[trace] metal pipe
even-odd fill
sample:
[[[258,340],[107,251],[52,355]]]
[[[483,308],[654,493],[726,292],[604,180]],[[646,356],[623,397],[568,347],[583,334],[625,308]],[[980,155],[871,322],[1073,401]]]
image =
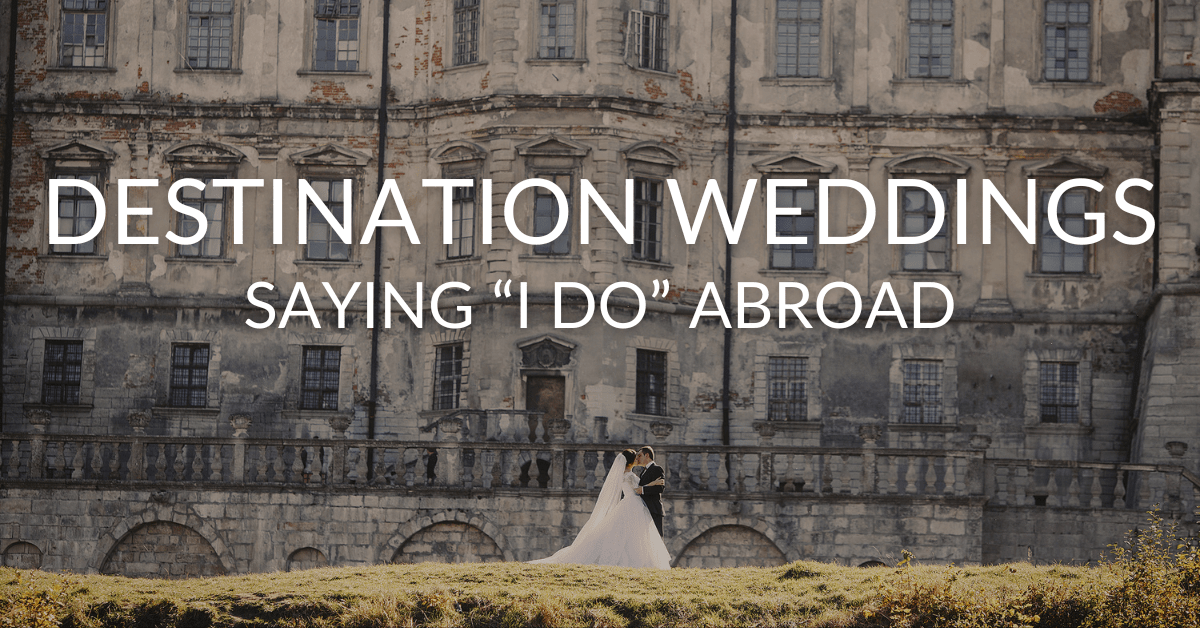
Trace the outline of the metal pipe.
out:
[[[735,202],[735,167],[737,116],[736,88],[737,74],[736,51],[738,16],[738,0],[730,0],[729,61],[727,95],[728,104],[727,121],[727,158],[726,194],[727,202],[732,206]],[[730,409],[731,397],[731,371],[733,332],[731,327],[726,327],[724,333],[722,375],[722,413],[721,436],[723,445],[731,445],[730,429],[731,415]],[[724,303],[732,304],[732,244],[726,235],[724,263]]]
[[[18,0],[9,0],[8,55],[7,73],[5,85],[5,127],[3,171],[0,175],[0,270],[4,271],[0,279],[0,355],[4,355],[4,330],[7,330],[6,321],[6,308],[4,304],[6,293],[7,262],[8,220],[12,198],[11,191],[13,148],[15,125],[15,71],[16,73]],[[5,414],[3,396],[0,396],[0,431],[3,430]]]
[[[380,92],[378,112],[377,187],[377,196],[381,194],[386,178],[385,170],[388,121],[388,97],[390,89],[390,67],[388,61],[388,56],[390,37],[390,18],[391,0],[383,0],[382,36],[380,45],[381,73]],[[367,439],[375,439],[378,396],[378,364],[380,333],[379,313],[382,308],[382,290],[375,295],[376,302],[371,315],[372,319],[371,336],[369,397],[367,413]],[[383,233],[381,229],[374,236],[373,282],[377,286],[382,285],[382,279]],[[369,468],[373,468],[373,461],[368,461]],[[369,450],[369,454],[373,454],[373,450]]]

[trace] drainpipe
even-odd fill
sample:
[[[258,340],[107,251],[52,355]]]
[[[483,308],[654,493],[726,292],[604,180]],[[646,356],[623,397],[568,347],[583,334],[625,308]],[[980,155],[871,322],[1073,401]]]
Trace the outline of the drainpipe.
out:
[[[727,124],[727,174],[726,179],[727,201],[731,208],[735,202],[735,165],[737,118],[736,92],[737,72],[736,45],[737,40],[738,8],[737,0],[730,0],[729,63],[727,99],[728,103]],[[722,419],[721,430],[722,444],[726,446],[731,444],[730,430],[731,378],[733,329],[726,326],[724,333],[722,387]],[[724,303],[732,304],[732,246],[727,237],[725,247],[724,266]]]
[[[375,439],[378,390],[378,363],[380,332],[379,312],[382,308],[382,290],[377,290],[381,284],[383,245],[382,229],[375,232],[374,253],[373,282],[377,288],[372,315],[369,395],[367,423],[367,439]],[[381,46],[381,71],[380,94],[378,110],[377,191],[377,196],[382,193],[386,175],[385,171],[388,117],[388,97],[390,89],[390,67],[388,61],[388,56],[390,37],[390,16],[391,0],[384,0]],[[373,449],[368,449],[368,468],[373,470]]]
[[[6,296],[6,283],[8,228],[8,217],[12,199],[11,188],[13,151],[13,142],[15,127],[15,79],[17,48],[17,36],[18,0],[9,0],[8,56],[5,103],[4,109],[6,133],[4,144],[4,159],[3,170],[0,174],[0,355],[4,355],[4,337],[3,330],[7,329],[5,300]],[[3,431],[4,417],[3,399],[0,395],[0,431]]]

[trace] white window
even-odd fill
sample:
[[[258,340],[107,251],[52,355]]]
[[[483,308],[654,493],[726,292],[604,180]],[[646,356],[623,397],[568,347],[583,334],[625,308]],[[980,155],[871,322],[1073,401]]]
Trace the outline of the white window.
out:
[[[782,77],[818,77],[820,70],[821,0],[778,0],[776,8],[776,75]]]
[[[663,207],[663,184],[661,180],[638,177],[634,179],[635,192],[634,199],[635,206],[634,217],[634,238],[632,246],[632,259],[661,262],[662,256]]]
[[[1050,224],[1048,213],[1050,190],[1043,190],[1041,194],[1041,224],[1038,254],[1039,258],[1039,271],[1045,273],[1086,273],[1088,269],[1088,247],[1084,245],[1071,244],[1064,241],[1055,234]],[[1087,211],[1088,196],[1085,191],[1071,190],[1061,196],[1057,214],[1060,225],[1065,232],[1075,237],[1086,237],[1089,230],[1084,215]]]
[[[1069,2],[1058,0],[1046,1],[1045,14],[1045,80],[1050,81],[1089,81],[1090,55],[1091,26],[1090,21],[1091,9],[1090,2]]]
[[[207,229],[204,237],[194,245],[178,245],[178,256],[185,257],[219,258],[223,256],[223,238],[226,208],[226,189],[213,186],[213,177],[199,179],[205,186],[204,191],[186,185],[180,189],[180,199],[183,204],[201,211],[207,219]],[[180,237],[190,237],[198,231],[199,224],[196,220],[180,212],[178,227]]]
[[[949,210],[951,206],[948,189],[939,189],[945,211],[941,228],[933,238],[922,243],[903,245],[901,267],[904,271],[947,271],[951,269],[950,263]],[[903,215],[903,235],[910,236],[923,235],[929,231],[935,220],[934,197],[925,190],[918,188],[905,188],[902,195]]]
[[[473,187],[455,187],[452,192],[452,241],[447,247],[446,259],[466,258],[474,255],[475,230],[476,193]]]
[[[548,59],[571,59],[575,57],[575,42],[576,6],[575,0],[540,0],[540,9],[539,58]]]
[[[668,68],[668,34],[669,0],[640,0],[640,10],[631,11],[629,15],[629,31],[627,40],[628,56],[636,67],[665,72]]]
[[[308,214],[306,260],[324,260],[345,261],[350,259],[350,245],[342,240],[326,221],[314,203],[309,201]],[[317,195],[337,221],[342,222],[346,209],[344,180],[311,180],[310,184]]]
[[[313,66],[314,71],[345,72],[356,72],[359,68],[360,14],[360,0],[316,0],[314,55]]]
[[[190,69],[228,69],[232,68],[233,44],[233,0],[188,0],[186,48],[186,63]]]
[[[60,188],[58,210],[59,234],[65,236],[79,236],[87,233],[94,226],[96,218],[96,203],[94,198],[81,187]],[[85,242],[77,244],[52,244],[50,250],[51,254],[76,255],[90,255],[96,253],[95,243],[96,237]],[[72,179],[84,181],[100,188],[100,173],[92,171],[58,172],[54,177],[60,179]]]
[[[770,269],[816,269],[816,231],[817,199],[816,190],[812,188],[776,188],[776,198],[777,208],[798,208],[803,210],[802,215],[782,215],[776,217],[776,235],[783,237],[807,237],[806,244],[770,244]]]
[[[571,174],[539,174],[538,177],[552,182],[562,190],[567,200],[566,206],[560,208],[553,194],[547,188],[534,187],[534,237],[548,235],[558,222],[560,212],[565,212],[570,216],[570,209],[573,205],[571,192],[573,188]],[[553,241],[547,244],[534,245],[533,252],[537,255],[569,255],[571,248],[571,223],[568,217],[567,225],[563,232]]]
[[[953,2],[949,0],[910,0],[909,13],[908,52],[908,76],[913,77],[936,78],[947,78],[952,75],[953,63]]]
[[[107,32],[108,22],[108,0],[62,0],[62,20],[60,62],[61,67],[106,67],[106,56],[108,48]]]

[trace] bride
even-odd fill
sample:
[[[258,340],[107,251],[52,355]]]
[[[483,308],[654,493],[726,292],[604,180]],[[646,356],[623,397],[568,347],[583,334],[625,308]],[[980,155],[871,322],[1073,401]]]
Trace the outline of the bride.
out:
[[[616,457],[606,478],[591,516],[577,535],[573,543],[549,557],[531,562],[538,564],[562,563],[608,565],[624,567],[670,569],[670,556],[646,505],[636,492],[639,484],[639,477],[631,471],[637,453],[628,448]]]

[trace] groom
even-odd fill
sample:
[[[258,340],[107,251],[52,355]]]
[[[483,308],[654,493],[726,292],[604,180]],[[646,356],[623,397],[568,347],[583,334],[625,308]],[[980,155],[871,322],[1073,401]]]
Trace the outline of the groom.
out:
[[[662,468],[654,463],[654,450],[649,446],[643,446],[634,460],[634,465],[644,467],[636,493],[641,496],[649,511],[660,535],[663,536],[663,511],[660,496],[665,488],[662,484],[656,485],[649,485],[657,480],[664,479],[664,472]]]

